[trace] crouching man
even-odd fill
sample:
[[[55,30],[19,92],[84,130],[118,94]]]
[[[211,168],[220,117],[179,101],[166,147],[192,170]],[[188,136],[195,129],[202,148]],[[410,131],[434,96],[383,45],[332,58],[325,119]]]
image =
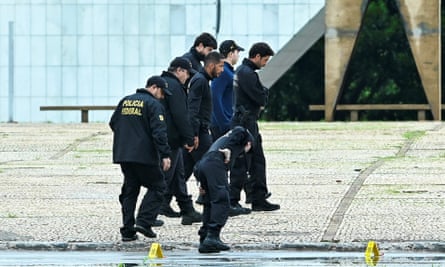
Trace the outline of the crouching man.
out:
[[[220,237],[220,233],[226,222],[229,214],[230,204],[228,177],[228,172],[232,164],[238,156],[249,151],[252,145],[253,137],[248,130],[240,126],[237,126],[215,141],[199,162],[195,165],[194,174],[200,183],[200,193],[204,198],[202,225],[198,233],[200,237],[199,253],[212,253],[231,249],[228,245],[221,241]]]

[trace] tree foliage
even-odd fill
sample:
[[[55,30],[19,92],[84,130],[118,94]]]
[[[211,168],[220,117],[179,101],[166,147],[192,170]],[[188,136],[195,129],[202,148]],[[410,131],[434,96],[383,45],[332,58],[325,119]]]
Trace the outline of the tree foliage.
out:
[[[403,25],[402,19],[395,0],[372,0],[368,5],[350,62],[343,83],[339,103],[344,104],[394,104],[427,103],[426,97],[421,82]],[[324,39],[322,38],[271,88],[269,103],[263,115],[263,119],[272,121],[319,120],[324,116],[323,112],[311,112],[307,109],[309,104],[324,104]],[[417,111],[367,111],[360,114],[360,120],[417,120]],[[336,112],[335,116],[336,120],[347,120],[347,113]]]

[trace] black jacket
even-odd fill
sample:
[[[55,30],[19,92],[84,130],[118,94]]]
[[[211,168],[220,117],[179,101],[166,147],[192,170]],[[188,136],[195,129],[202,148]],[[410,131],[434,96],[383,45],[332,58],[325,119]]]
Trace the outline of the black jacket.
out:
[[[194,141],[193,143],[194,134],[188,116],[187,99],[187,95],[184,87],[176,76],[170,72],[165,71],[160,75],[169,83],[169,89],[172,93],[172,96],[165,95],[165,99],[160,102],[164,105],[166,116],[168,138],[169,144],[171,148],[178,148],[186,144],[193,147]]]
[[[227,166],[233,166],[236,158],[240,155],[244,153],[244,148],[248,141],[251,141],[253,146],[253,137],[248,130],[240,126],[236,126],[231,130],[227,132],[227,133],[216,140],[209,149],[207,153],[214,151],[218,151],[220,149],[228,148],[231,152],[230,160]]]
[[[114,132],[113,145],[113,163],[131,162],[152,165],[160,165],[160,158],[168,158],[171,152],[167,138],[167,129],[164,117],[164,110],[161,103],[145,89],[137,89],[136,93],[125,97],[120,101],[110,120],[109,125]]]
[[[266,106],[268,99],[268,89],[262,85],[256,71],[258,68],[250,59],[245,58],[240,66],[235,70],[234,82],[233,87],[235,96],[234,105],[234,110],[235,114],[234,119],[239,119],[239,116],[245,116],[251,119],[257,120],[259,117],[261,109],[260,108]]]
[[[202,71],[203,69],[202,63],[200,62],[204,60],[204,56],[199,53],[196,51],[195,47],[191,47],[189,51],[182,56],[188,58],[192,64],[192,68],[198,72]]]
[[[209,76],[205,70],[202,70],[194,75],[190,82],[188,101],[189,115],[193,130],[195,136],[198,136],[200,128],[204,128],[208,129],[210,125],[211,121],[212,109],[212,98],[209,81],[213,79]]]

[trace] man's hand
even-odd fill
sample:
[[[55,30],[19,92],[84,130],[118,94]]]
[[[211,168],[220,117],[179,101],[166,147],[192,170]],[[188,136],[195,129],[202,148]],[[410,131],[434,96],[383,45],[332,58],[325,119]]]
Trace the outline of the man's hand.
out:
[[[223,148],[225,149],[219,149],[220,152],[223,153],[225,158],[224,163],[226,163],[226,164],[230,162],[231,150],[227,148]]]
[[[200,137],[196,136],[194,138],[194,149],[196,150],[199,146],[199,138]]]
[[[165,158],[164,159],[163,157],[162,162],[163,171],[167,171],[169,170],[171,165],[171,161],[169,157]]]
[[[194,150],[194,146],[189,146],[186,144],[185,143],[184,147],[186,151],[190,153],[190,152]]]

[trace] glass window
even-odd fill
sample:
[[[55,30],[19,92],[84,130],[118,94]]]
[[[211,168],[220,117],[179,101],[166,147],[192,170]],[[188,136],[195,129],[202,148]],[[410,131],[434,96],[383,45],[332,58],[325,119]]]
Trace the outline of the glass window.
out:
[[[168,60],[166,62],[165,55],[170,55],[170,37],[167,35],[163,36],[157,35],[158,36],[154,36],[154,42],[155,58],[154,63],[159,66],[162,66],[167,64]]]
[[[31,38],[31,45],[32,49],[31,56],[31,65],[36,66],[42,66],[46,65],[46,38],[43,36],[34,36],[32,37]]]
[[[139,39],[138,37],[126,36],[124,39],[124,60],[125,65],[139,65]]]
[[[101,66],[109,64],[108,63],[108,37],[104,36],[94,36],[93,39],[93,62],[92,64],[97,66],[97,65]]]
[[[38,96],[41,97],[45,96],[46,80],[46,68],[44,67],[32,67],[31,70],[31,96],[34,97]]]
[[[46,10],[44,5],[32,5],[31,12],[31,34],[34,35],[42,35],[46,34]]]
[[[29,66],[30,64],[30,40],[29,35],[24,35],[26,36],[16,36],[14,39],[14,56],[15,66]]]
[[[108,33],[107,29],[108,13],[108,9],[107,5],[99,5],[95,4],[93,7],[93,18],[94,22],[92,26],[93,28],[93,34],[98,35],[105,35]]]
[[[76,67],[62,67],[62,94],[63,98],[68,97],[76,97],[77,95],[77,76],[78,68]]]
[[[143,4],[139,5],[139,34],[142,35],[149,34],[153,34],[154,32],[155,25],[155,21],[156,20],[150,19],[154,17],[154,5],[146,4]]]
[[[109,5],[108,8],[109,12],[108,21],[108,33],[114,35],[123,34],[123,23],[124,25],[123,18],[123,6],[121,5]]]
[[[2,90],[0,90],[0,97],[4,97],[9,95],[9,68],[7,67],[0,67],[0,85],[2,85]]]
[[[79,36],[78,39],[78,64],[82,66],[88,65],[92,65],[93,61],[93,41],[91,36]]]
[[[74,5],[62,5],[62,34],[67,35],[75,35],[77,32],[77,7]]]
[[[8,35],[9,29],[9,21],[15,21],[14,14],[14,6],[12,5],[0,5],[0,35]]]
[[[30,68],[31,67],[20,67],[16,66],[14,72],[14,96],[21,97],[30,97],[31,93]],[[27,108],[24,105],[23,108]]]
[[[159,4],[154,6],[155,11],[154,18],[153,16],[155,23],[156,21],[156,26],[154,29],[155,34],[166,34],[169,32],[170,28],[169,21],[170,23],[169,17],[170,19],[170,10],[168,5],[163,5]]]
[[[125,67],[124,70],[124,83],[123,88],[135,88],[133,89],[139,88],[143,88],[145,85],[145,81],[141,80],[143,81],[138,80],[139,76],[139,68],[137,67]]]
[[[104,91],[100,92],[96,95],[105,96],[109,95],[112,96],[117,96],[122,97],[124,94],[121,92],[135,92],[133,91],[137,88],[124,88],[123,83],[123,69],[120,67],[112,67],[108,68],[108,79],[109,83],[108,88],[108,92]]]
[[[14,120],[19,121],[29,121],[30,119],[30,115],[31,111],[30,106],[31,101],[29,97],[30,96],[25,97],[21,96],[17,96],[14,100],[14,108],[13,110]]]
[[[93,30],[93,6],[91,5],[78,5],[77,8],[77,34],[81,35],[86,34],[84,35],[88,35],[92,34]]]
[[[127,35],[138,35],[139,33],[139,15],[138,6],[136,5],[125,5],[124,8],[124,19],[125,17],[124,24],[124,33]]]
[[[65,65],[77,65],[77,40],[76,36],[63,36],[62,39],[62,64]]]
[[[61,65],[62,59],[62,38],[59,36],[47,36],[46,39],[46,64],[50,66],[53,65]]]
[[[60,5],[47,5],[46,8],[46,15],[47,13],[46,20],[46,33],[49,35],[60,35],[62,30],[62,22],[61,15],[62,9]]]
[[[92,74],[92,93],[94,97],[97,96],[102,96],[106,95],[105,90],[110,90],[108,83],[109,78],[108,73],[108,67],[103,67],[97,66],[92,69],[93,76]]]
[[[123,54],[123,37],[121,36],[116,37],[114,36],[110,36],[109,41],[109,65],[123,65],[124,61]]]
[[[140,36],[139,41],[139,48],[140,54],[139,52],[140,61],[140,65],[148,66],[152,66],[154,63],[154,58],[155,50],[153,37],[152,35],[148,35],[146,36]]]
[[[247,26],[251,23],[249,20],[249,14],[251,13],[250,10],[247,5],[243,5],[239,4],[241,5],[233,5],[232,14],[232,18],[237,18],[235,23],[232,24],[232,27],[231,32],[234,34],[244,34],[248,31]]]
[[[46,96],[49,97],[61,97],[62,95],[62,78],[61,67],[47,67],[46,69],[47,73],[46,80]]]
[[[92,81],[92,67],[90,66],[84,67],[82,66],[78,68],[78,76],[77,78],[78,82],[77,87],[78,85],[78,96],[81,97],[90,97],[91,99],[82,103],[91,103],[92,101],[93,94]],[[104,87],[99,87],[95,90],[100,90]]]
[[[30,19],[30,6],[28,5],[15,5],[15,28],[14,33],[17,35],[25,35],[30,33],[30,25],[31,27]]]
[[[247,25],[247,32],[251,33],[262,34],[264,30],[265,24],[274,23],[271,21],[275,18],[269,16],[271,15],[266,13],[263,5],[259,5],[255,4],[256,5],[248,5],[247,7],[248,9],[247,16],[245,15],[248,19],[246,23]]]
[[[186,21],[185,16],[186,18],[186,9],[184,5],[170,5],[170,34],[175,35],[181,35],[185,33],[185,29]]]
[[[7,36],[0,36],[0,66],[8,66],[9,62],[9,37]]]

